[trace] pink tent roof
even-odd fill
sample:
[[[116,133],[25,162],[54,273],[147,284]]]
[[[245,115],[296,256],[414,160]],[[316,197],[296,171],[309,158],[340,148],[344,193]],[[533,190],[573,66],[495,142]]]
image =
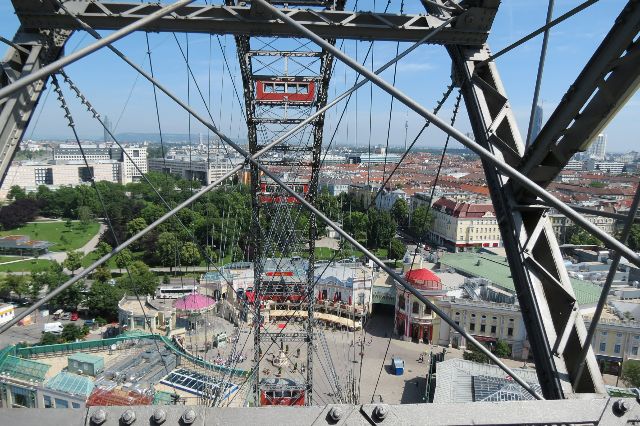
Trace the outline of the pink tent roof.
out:
[[[199,294],[191,294],[179,299],[175,302],[174,307],[179,310],[188,311],[198,311],[209,307],[214,304],[215,304],[215,300],[209,297]]]

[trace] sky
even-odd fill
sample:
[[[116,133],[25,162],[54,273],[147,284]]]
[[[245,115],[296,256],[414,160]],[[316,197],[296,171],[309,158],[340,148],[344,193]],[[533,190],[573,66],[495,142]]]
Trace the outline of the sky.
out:
[[[177,42],[172,33],[152,33],[148,35],[155,77],[207,117],[207,112],[192,80],[187,88],[187,69],[178,47],[178,41],[185,50],[188,37],[189,61],[215,123],[227,136],[241,141],[246,139],[246,127],[234,89],[242,96],[242,88],[233,37],[198,34],[176,34]],[[102,116],[107,116],[116,126],[115,133],[132,132],[157,133],[156,112],[151,84],[108,50],[102,49],[66,67],[66,71]],[[622,0],[602,0],[554,28],[551,32],[540,96],[546,120],[609,30],[626,2]],[[410,143],[425,120],[395,100],[389,121],[391,97],[376,87],[365,84],[352,99],[333,143],[340,145],[377,145],[404,146],[405,140]],[[451,62],[443,46],[421,46],[399,62],[396,71],[396,87],[429,109],[433,109],[450,81]],[[540,36],[497,59],[498,69],[522,134],[526,135],[542,39]],[[540,0],[504,0],[498,11],[488,43],[494,53],[544,24],[548,2]],[[606,128],[609,152],[623,152],[637,147],[640,130],[640,96],[636,93]],[[67,139],[72,137],[56,98],[47,91],[42,98],[24,137],[36,139],[50,138]],[[162,94],[159,94],[159,110],[163,132],[170,133],[206,133],[205,127],[187,117],[187,113]],[[97,139],[103,134],[102,129],[66,88],[65,93],[82,139]],[[145,33],[136,33],[114,44],[134,61],[149,70]],[[11,39],[20,25],[9,0],[0,0],[0,35]],[[329,99],[352,87],[355,76],[354,72],[338,62],[331,83]],[[373,67],[377,68],[395,56],[397,43],[375,42],[373,48]],[[431,128],[419,138],[419,147],[438,147],[444,144],[447,135],[437,129]],[[338,41],[347,54],[362,61],[370,43],[363,41]],[[343,107],[342,103],[326,115],[325,144],[330,140]],[[68,53],[95,41],[83,32],[76,32],[65,46]],[[387,4],[381,0],[359,0],[358,9],[382,11]],[[572,0],[556,0],[554,16],[558,16],[582,2]],[[463,104],[454,125],[465,133],[471,131]],[[442,118],[451,120],[456,90],[439,113]],[[424,9],[417,0],[406,1],[404,13],[422,13]],[[399,13],[400,0],[391,0],[388,11]],[[392,67],[381,75],[386,81],[393,82],[394,74]],[[400,51],[409,47],[409,43],[400,43]],[[355,2],[348,0],[347,9],[353,9]],[[372,67],[371,57],[365,65]],[[461,147],[456,141],[451,147]]]

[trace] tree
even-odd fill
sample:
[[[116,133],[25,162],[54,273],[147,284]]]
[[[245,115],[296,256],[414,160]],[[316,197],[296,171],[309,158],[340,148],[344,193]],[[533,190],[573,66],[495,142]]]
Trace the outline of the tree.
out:
[[[49,292],[56,289],[66,281],[68,277],[64,272],[62,265],[56,262],[52,262],[46,269],[42,269],[31,274],[31,278],[32,282],[37,282],[39,286],[46,287]],[[84,298],[84,294],[85,284],[83,280],[75,283],[51,299],[51,305],[63,308],[73,308],[75,311]]]
[[[629,359],[623,362],[622,372],[620,376],[623,381],[630,387],[640,387],[640,361]]]
[[[95,269],[92,275],[92,279],[97,282],[107,283],[112,277],[112,276],[111,272],[109,268],[103,264]]]
[[[92,220],[92,212],[91,210],[88,206],[84,205],[78,208],[78,219],[83,227],[87,228],[86,227],[91,224]]]
[[[62,341],[61,337],[49,332],[44,332],[39,343],[41,345],[50,345],[62,343]]]
[[[97,244],[97,245],[95,250],[94,250],[99,257],[102,257],[106,255],[112,251],[112,246],[107,243],[103,241],[102,241]]]
[[[572,244],[579,245],[598,245],[598,246],[602,244],[599,239],[598,239],[580,227],[573,225],[567,229],[567,237],[568,241]]]
[[[201,256],[198,247],[195,243],[191,242],[187,242],[181,247],[180,252],[180,260],[183,265],[187,266],[195,266],[199,264],[201,260]]]
[[[7,195],[7,199],[12,200],[16,200],[23,199],[27,197],[25,190],[21,187],[17,185],[12,185]]]
[[[406,251],[406,248],[402,241],[397,238],[393,238],[390,242],[389,250],[388,254],[388,258],[393,260],[402,259]]]
[[[74,275],[76,270],[80,269],[82,267],[82,263],[83,253],[79,251],[67,251],[67,258],[62,262],[63,267],[70,271]]]
[[[81,326],[80,328],[74,324],[66,324],[63,328],[61,335],[61,339],[65,342],[73,342],[84,338],[86,334]]]
[[[210,246],[206,246],[205,249],[205,259],[207,263],[207,267],[208,266],[212,263],[216,263],[218,259],[218,255],[216,251]]]
[[[498,340],[496,343],[495,349],[494,350],[494,354],[498,357],[503,358],[507,358],[511,356],[511,350],[510,346],[506,342],[502,340]]]
[[[118,308],[118,303],[122,298],[124,294],[124,289],[118,286],[113,286],[101,281],[95,281],[90,288],[86,302],[86,304],[90,311],[96,315],[104,317],[108,319],[113,319],[117,318]]]
[[[147,223],[145,219],[141,217],[139,217],[132,220],[127,223],[127,235],[132,236],[140,232],[146,228],[147,227]]]
[[[144,219],[147,224],[149,224],[160,218],[165,212],[161,206],[156,203],[149,202],[145,206],[140,213],[142,218]]]
[[[374,249],[382,247],[387,248],[391,239],[395,236],[397,229],[397,225],[391,216],[389,212],[380,211],[373,208],[368,211],[368,220],[367,239],[368,247]]]
[[[364,242],[367,238],[368,220],[368,216],[361,212],[353,212],[346,215],[344,219],[344,227],[345,231],[352,235],[354,238],[360,242]]]
[[[130,276],[122,276],[119,281],[119,286],[126,290],[129,294],[150,295],[154,294],[158,285],[158,278],[143,261],[135,261],[129,266]]]
[[[164,232],[159,235],[156,245],[156,254],[162,266],[169,267],[171,271],[176,262],[176,254],[177,254],[179,245],[178,240],[175,234],[170,232]]]
[[[127,223],[126,228],[127,232],[127,236],[130,237],[137,234],[143,230],[147,227],[147,222],[141,217],[137,217]],[[131,245],[134,250],[142,250],[144,245],[143,241],[139,240]]]
[[[39,298],[41,290],[43,290],[46,284],[42,280],[38,279],[37,272],[33,271],[31,273],[31,278],[29,282],[29,288],[28,292],[29,298],[33,301]]]
[[[431,229],[434,219],[431,213],[430,209],[424,206],[420,206],[414,210],[411,218],[411,222],[409,228],[409,232],[414,236],[420,238],[424,238],[428,230]]]
[[[640,251],[640,224],[634,224],[631,228],[629,237],[628,238],[628,247],[634,251]]]
[[[492,362],[487,355],[482,352],[474,346],[470,346],[467,351],[463,352],[463,359],[468,360],[475,362],[489,364]]]
[[[127,267],[132,262],[133,256],[130,250],[125,248],[121,251],[115,256],[115,262],[119,269],[121,270]]]
[[[9,230],[21,226],[30,221],[34,220],[39,213],[39,206],[36,200],[29,198],[16,199],[12,204],[10,204],[0,209],[0,226],[5,230]]]
[[[406,201],[402,199],[398,199],[392,207],[391,211],[391,215],[399,226],[403,227],[407,225],[408,219],[408,205]]]
[[[21,297],[29,291],[29,284],[27,281],[25,276],[12,274],[8,274],[6,277],[6,285],[9,290],[10,291],[17,295],[18,299],[23,299]]]

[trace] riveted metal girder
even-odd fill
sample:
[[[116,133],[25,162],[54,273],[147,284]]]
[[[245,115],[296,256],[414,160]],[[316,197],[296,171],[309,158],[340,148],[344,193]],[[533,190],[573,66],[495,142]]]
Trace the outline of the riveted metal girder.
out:
[[[137,421],[146,424],[153,418],[162,418],[165,426],[176,426],[185,424],[181,418],[188,410],[192,410],[193,426],[201,426],[215,424],[228,425],[247,424],[247,418],[254,425],[336,425],[369,426],[373,424],[394,426],[399,425],[458,425],[463,424],[486,425],[542,424],[574,424],[605,425],[636,424],[640,414],[640,404],[633,398],[620,399],[610,398],[589,398],[577,400],[557,401],[514,401],[497,403],[493,402],[414,404],[396,405],[377,404],[353,405],[346,404],[305,407],[294,407],[276,406],[256,408],[242,407],[214,407],[173,405],[161,406],[138,406],[124,407],[120,406],[90,407],[84,410],[72,409],[0,409],[0,415],[6,424],[41,425],[44,415],[51,424],[64,424],[72,426],[92,426],[91,416],[101,409],[105,419],[102,426],[121,426],[121,418],[126,411],[133,412]],[[381,419],[379,413],[385,413]]]
[[[559,173],[575,153],[585,150],[637,90],[640,85],[640,21],[640,1],[630,0],[616,20],[614,25],[575,81],[566,92],[558,106],[551,115],[538,136],[527,151],[520,165],[520,170],[542,187],[547,186]]]
[[[556,399],[570,397],[573,383],[570,374],[574,367],[574,361],[581,349],[586,331],[560,251],[544,207],[518,199],[514,191],[514,182],[499,172],[495,166],[487,161],[482,161],[506,252],[532,349],[539,379],[545,398]],[[489,47],[477,48],[454,46],[448,48],[454,66],[455,80],[461,87],[476,141],[513,166],[518,165],[524,152],[524,146],[494,62],[483,63],[489,56]],[[604,385],[591,349],[587,358],[588,374],[584,374],[577,392],[604,393]]]
[[[324,38],[364,39],[398,41],[418,41],[431,30],[442,24],[447,18],[436,15],[403,15],[387,13],[357,12],[334,10],[286,9],[286,13]],[[296,37],[296,32],[291,27],[269,16],[264,16],[247,6],[201,5],[189,5],[144,28],[148,31],[197,32],[243,36]],[[68,9],[92,27],[99,30],[118,29],[157,10],[160,5],[147,3],[102,2],[98,1],[78,0],[64,4]],[[446,29],[428,42],[436,44],[464,44],[479,45],[486,41],[497,7],[493,8],[483,7],[472,8],[469,15],[469,22],[465,30],[458,30],[455,26]],[[41,28],[80,29],[76,21],[63,12],[43,7],[41,0],[13,0],[14,7],[24,28],[29,29]]]
[[[26,32],[21,28],[13,39],[13,43],[22,49],[19,50],[11,47],[0,63],[0,88],[5,86],[17,80],[23,76],[39,70],[41,67],[58,58],[62,51],[63,46],[72,32],[65,30],[46,30],[35,32]],[[45,86],[45,79],[41,79],[25,87],[4,100],[0,105],[0,183],[4,180],[8,168],[32,116],[34,110]]]

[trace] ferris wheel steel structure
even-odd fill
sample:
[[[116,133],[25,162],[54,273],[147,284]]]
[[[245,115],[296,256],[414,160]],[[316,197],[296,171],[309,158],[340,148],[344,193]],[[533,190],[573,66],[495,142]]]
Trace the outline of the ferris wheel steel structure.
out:
[[[588,337],[547,213],[549,204],[599,238],[607,246],[640,267],[640,257],[623,244],[593,226],[577,212],[555,198],[544,189],[564,167],[574,153],[583,151],[635,92],[640,84],[640,2],[631,0],[624,6],[614,25],[553,112],[536,139],[525,149],[486,39],[500,2],[496,0],[469,0],[450,7],[451,2],[424,1],[428,15],[403,15],[338,11],[313,11],[293,8],[277,9],[263,0],[256,0],[249,6],[184,6],[148,21],[141,29],[149,31],[203,32],[249,36],[307,37],[479,155],[482,160],[533,353],[544,399],[574,398],[579,394],[604,394],[604,387],[592,349],[583,345]],[[83,29],[77,20],[63,12],[53,2],[41,0],[12,0],[22,24],[1,64],[0,88],[0,175],[4,176],[27,126],[49,75],[36,73],[48,65],[60,60],[64,45],[73,31]],[[452,60],[454,81],[461,88],[474,135],[474,141],[431,114],[417,103],[322,39],[369,39],[417,42],[446,21],[450,23],[428,42],[444,45]],[[110,3],[95,1],[75,1],[64,4],[72,13],[95,30],[122,29],[158,11],[162,6],[155,4]],[[246,162],[266,175],[357,247],[362,247],[256,159],[266,151],[246,152],[188,106],[173,97],[178,103],[246,158]],[[61,291],[188,204],[183,203],[56,290]],[[48,300],[52,293],[0,328],[0,333]],[[472,343],[478,342],[446,315],[442,318]],[[223,181],[218,180],[190,198],[190,203]],[[401,284],[411,290],[416,290],[393,271],[383,268]],[[30,75],[39,75],[35,82],[20,83]],[[365,249],[364,253],[379,265],[385,265]],[[585,355],[584,374],[577,374],[582,364]],[[499,366],[509,372],[507,367],[498,361]]]

